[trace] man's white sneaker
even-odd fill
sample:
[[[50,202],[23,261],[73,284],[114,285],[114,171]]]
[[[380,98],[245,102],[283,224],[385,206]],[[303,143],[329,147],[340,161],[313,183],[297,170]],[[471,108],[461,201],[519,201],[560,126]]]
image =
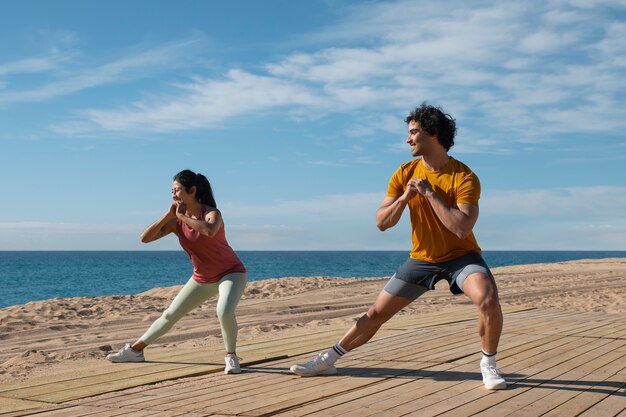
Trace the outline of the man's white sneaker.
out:
[[[120,349],[117,353],[112,353],[105,358],[114,363],[131,362],[141,362],[145,361],[143,351],[136,351],[132,349],[130,344],[128,342],[125,346]]]
[[[236,374],[241,373],[240,365],[239,363],[239,359],[236,354],[228,354],[225,358],[225,366],[224,373],[227,374]]]
[[[310,361],[304,364],[298,364],[292,365],[290,369],[292,373],[304,377],[322,375],[333,375],[337,373],[337,369],[334,365],[327,362],[321,352],[317,357]]]
[[[501,375],[499,370],[495,366],[485,365],[481,364],[481,371],[483,378],[483,383],[486,389],[495,390],[506,389],[507,385],[505,379]]]

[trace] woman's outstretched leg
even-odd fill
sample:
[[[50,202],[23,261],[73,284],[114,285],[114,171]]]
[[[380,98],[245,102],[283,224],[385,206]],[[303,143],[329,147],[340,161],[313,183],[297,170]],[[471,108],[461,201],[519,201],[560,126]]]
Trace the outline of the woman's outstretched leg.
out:
[[[144,360],[143,349],[150,344],[169,331],[173,325],[192,310],[217,293],[217,284],[205,284],[199,283],[191,278],[189,280],[177,295],[169,306],[162,314],[139,339],[132,344],[125,345],[119,352],[107,355],[107,359],[113,362],[140,362]]]

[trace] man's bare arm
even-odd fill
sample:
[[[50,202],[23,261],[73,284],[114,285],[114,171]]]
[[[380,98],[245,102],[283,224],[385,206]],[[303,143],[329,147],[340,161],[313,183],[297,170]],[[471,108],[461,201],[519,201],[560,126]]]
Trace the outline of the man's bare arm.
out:
[[[399,198],[386,196],[376,214],[376,224],[379,230],[383,231],[394,226],[398,223],[405,208],[410,200],[418,194],[417,190],[414,186],[409,185],[402,196],[398,197]]]

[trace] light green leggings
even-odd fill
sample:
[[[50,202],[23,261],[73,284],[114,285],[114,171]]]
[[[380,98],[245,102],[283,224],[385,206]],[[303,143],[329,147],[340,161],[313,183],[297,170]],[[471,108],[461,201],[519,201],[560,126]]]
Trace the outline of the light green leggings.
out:
[[[238,329],[235,314],[236,307],[244,291],[247,279],[247,273],[232,273],[224,276],[219,282],[210,284],[198,283],[191,277],[174,299],[169,307],[165,310],[160,318],[156,320],[140,339],[147,346],[169,331],[175,323],[192,310],[219,292],[219,296],[216,310],[220,325],[226,352],[235,352]]]

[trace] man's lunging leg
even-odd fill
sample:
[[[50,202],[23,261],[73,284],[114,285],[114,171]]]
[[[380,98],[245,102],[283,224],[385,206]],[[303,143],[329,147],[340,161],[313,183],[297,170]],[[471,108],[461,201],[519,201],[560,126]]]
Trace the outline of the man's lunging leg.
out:
[[[364,344],[372,338],[381,326],[403,308],[413,301],[406,298],[393,295],[383,290],[379,294],[377,299],[373,306],[357,321],[338,343],[326,352],[320,354],[312,360],[304,364],[298,364],[294,365],[290,368],[293,373],[302,376],[331,375],[337,372],[334,365],[335,361],[346,353]]]

